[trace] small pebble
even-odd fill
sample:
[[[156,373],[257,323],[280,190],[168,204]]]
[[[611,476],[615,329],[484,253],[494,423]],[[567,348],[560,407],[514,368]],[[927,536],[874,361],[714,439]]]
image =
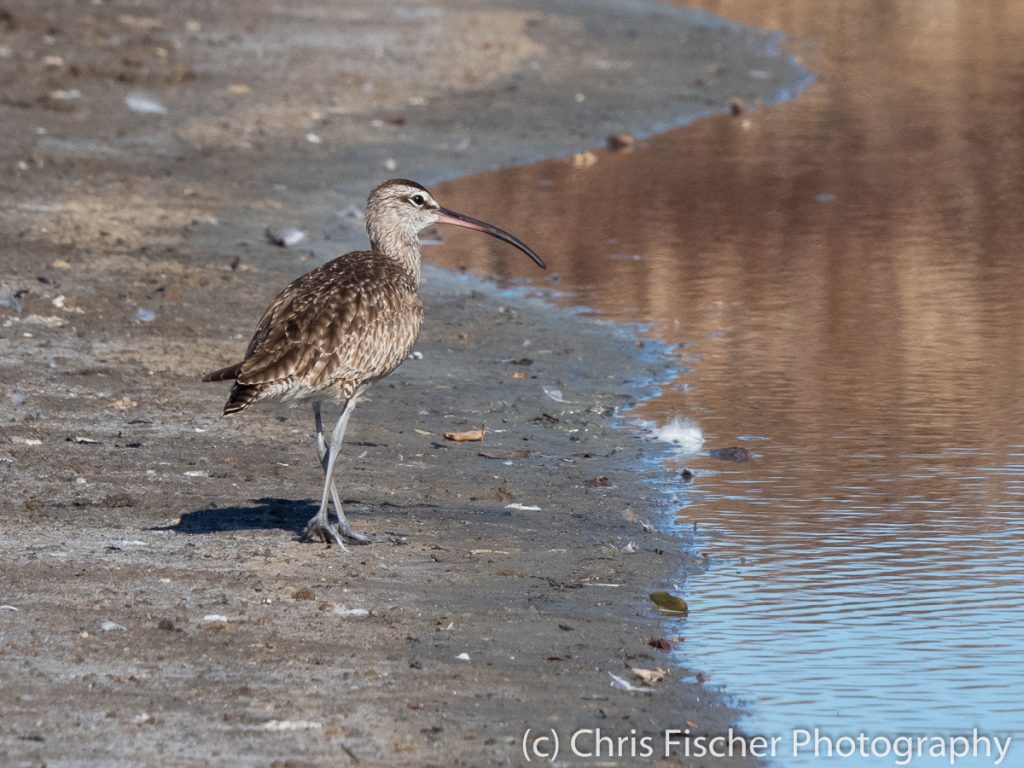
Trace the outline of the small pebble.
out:
[[[14,310],[16,312],[21,312],[22,308],[22,304],[16,296],[8,291],[0,290],[0,307]]]
[[[314,132],[308,132],[305,137],[306,141],[313,144],[322,144],[322,138]]]
[[[108,619],[104,619],[99,622],[98,625],[101,631],[105,632],[114,631],[122,631],[126,630],[126,627]]]
[[[275,719],[267,722],[262,726],[264,730],[281,732],[288,731],[309,730],[322,728],[322,724],[316,721],[298,720],[293,721],[285,720],[277,720]]]
[[[156,318],[156,312],[147,308],[139,307],[136,311],[134,317],[137,322],[153,322]]]
[[[456,659],[461,661],[468,662],[471,660],[469,654],[464,652],[455,657]]]
[[[339,606],[333,610],[334,615],[349,618],[365,618],[369,616],[369,610],[357,608],[350,609]]]
[[[580,169],[585,168],[589,168],[598,162],[598,158],[596,154],[590,151],[586,151],[573,154],[571,162],[574,167]]]
[[[301,242],[306,239],[306,233],[294,227],[268,227],[265,231],[265,235],[269,242],[280,247],[291,247]]]
[[[153,97],[146,94],[137,92],[128,95],[125,99],[125,103],[132,111],[143,114],[163,115],[168,113],[166,107]]]
[[[26,395],[19,393],[15,393],[11,395],[9,399],[13,407],[18,407],[25,403],[27,399]]]
[[[610,149],[615,150],[620,150],[632,147],[635,145],[635,138],[631,135],[623,133],[610,135],[607,139],[607,144]]]
[[[135,503],[132,497],[126,493],[115,493],[106,495],[102,500],[103,505],[109,508],[128,508],[133,507]]]
[[[60,89],[49,92],[49,98],[55,101],[74,101],[82,98],[82,94],[80,90],[76,89]]]
[[[747,448],[740,446],[730,446],[732,447],[710,449],[707,453],[709,457],[721,460],[731,461],[739,463],[750,461],[754,456]]]

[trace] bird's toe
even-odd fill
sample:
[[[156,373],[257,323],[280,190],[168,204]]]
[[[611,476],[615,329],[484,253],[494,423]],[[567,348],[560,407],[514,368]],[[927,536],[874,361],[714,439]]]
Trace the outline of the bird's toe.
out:
[[[320,520],[317,516],[308,523],[298,540],[302,542],[333,544],[337,545],[342,552],[349,552],[344,543],[341,533],[333,526]]]
[[[373,544],[373,535],[356,532],[350,528],[346,530],[342,530],[342,535],[346,541],[352,544],[363,545]]]

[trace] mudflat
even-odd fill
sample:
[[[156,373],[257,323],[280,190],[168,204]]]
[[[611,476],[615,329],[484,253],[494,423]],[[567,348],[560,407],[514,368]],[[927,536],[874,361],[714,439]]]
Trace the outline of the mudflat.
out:
[[[595,732],[627,739],[602,764],[630,764],[640,739],[687,727],[695,734],[725,732],[737,714],[653,639],[684,647],[680,626],[659,617],[647,594],[675,588],[700,562],[680,539],[656,531],[657,492],[645,480],[642,459],[660,450],[624,427],[619,412],[666,375],[666,361],[637,348],[635,338],[532,300],[497,291],[486,281],[428,268],[424,282],[426,320],[417,355],[360,400],[337,475],[352,523],[376,539],[349,554],[292,540],[314,511],[320,483],[309,410],[262,406],[233,419],[219,417],[227,387],[199,383],[200,374],[239,359],[262,307],[296,275],[363,242],[359,208],[374,183],[399,174],[425,181],[586,148],[619,131],[643,133],[782,88],[795,73],[759,33],[715,22],[703,14],[646,3],[277,3],[11,2],[0,5],[0,422],[0,763],[25,766],[210,765],[503,765],[522,762],[523,732]],[[669,669],[667,679],[639,692],[613,687],[611,673],[642,688],[631,668]],[[304,229],[307,240],[287,250],[265,242],[266,226]],[[543,250],[512,210],[500,224]],[[482,442],[451,442],[443,434],[483,427]],[[592,764],[563,744],[565,763]]]

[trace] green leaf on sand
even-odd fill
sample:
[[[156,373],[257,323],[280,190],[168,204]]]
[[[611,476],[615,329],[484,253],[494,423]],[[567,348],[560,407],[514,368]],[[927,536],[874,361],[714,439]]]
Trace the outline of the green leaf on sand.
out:
[[[674,614],[683,615],[688,615],[688,608],[687,604],[683,599],[664,591],[650,593],[649,597],[661,611]]]

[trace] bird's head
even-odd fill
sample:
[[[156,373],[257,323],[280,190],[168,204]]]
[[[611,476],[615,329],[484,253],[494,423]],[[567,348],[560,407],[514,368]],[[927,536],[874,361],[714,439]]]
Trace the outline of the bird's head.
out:
[[[546,265],[540,257],[522,241],[509,233],[493,225],[444,208],[439,205],[428,190],[416,182],[404,179],[393,179],[384,182],[372,190],[368,199],[365,215],[367,232],[374,247],[387,252],[391,249],[418,243],[418,232],[435,223],[449,224],[483,232],[512,245],[526,254],[539,266],[546,269]]]

